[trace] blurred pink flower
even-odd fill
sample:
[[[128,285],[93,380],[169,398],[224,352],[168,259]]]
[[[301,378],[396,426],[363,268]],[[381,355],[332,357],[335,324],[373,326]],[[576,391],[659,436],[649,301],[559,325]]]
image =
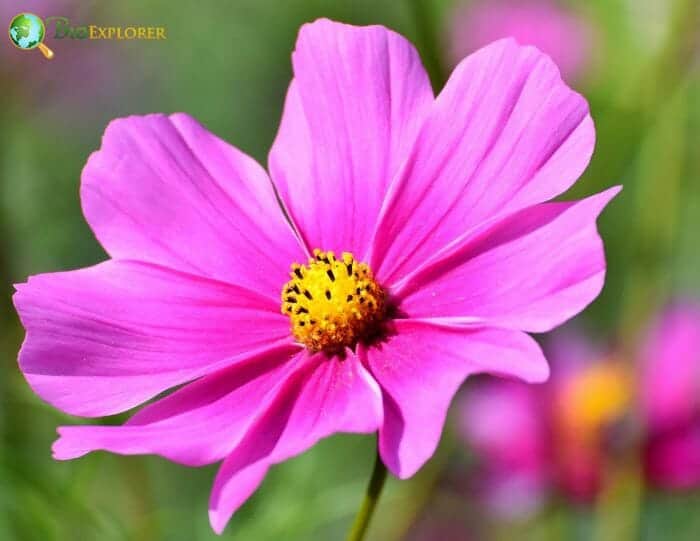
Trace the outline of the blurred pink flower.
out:
[[[468,389],[459,400],[459,431],[466,444],[473,449],[482,462],[478,481],[485,502],[492,511],[500,516],[527,515],[537,510],[550,492],[559,491],[576,501],[591,501],[601,488],[607,432],[626,416],[632,397],[632,387],[627,370],[616,360],[592,348],[582,336],[570,331],[554,335],[546,351],[553,372],[547,385],[529,386],[512,381],[488,380]]]
[[[71,459],[99,449],[125,454],[154,453],[193,467],[224,460],[214,484],[209,513],[213,528],[220,533],[231,515],[259,485],[270,466],[300,453],[333,432],[379,432],[379,453],[390,470],[401,478],[412,476],[435,451],[452,397],[467,375],[488,371],[536,382],[547,378],[548,368],[539,346],[526,332],[546,332],[579,312],[597,296],[604,282],[605,259],[595,220],[618,187],[576,202],[544,202],[568,189],[586,167],[594,146],[594,129],[585,100],[562,83],[554,63],[536,50],[505,39],[476,52],[459,65],[436,99],[416,51],[404,38],[380,26],[358,28],[321,19],[301,28],[293,57],[294,77],[288,92],[281,125],[269,157],[269,177],[260,165],[183,114],[134,117],[112,121],[82,174],[81,198],[86,219],[112,259],[88,269],[35,276],[18,286],[14,301],[27,332],[18,362],[34,391],[57,409],[92,418],[126,411],[178,385],[187,385],[139,410],[124,426],[62,426],[53,449],[56,459]],[[306,266],[289,265],[313,255]],[[278,206],[277,192],[292,225]]]
[[[661,316],[650,333],[641,358],[643,364],[641,392],[648,437],[645,449],[645,465],[648,478],[651,483],[664,488],[686,488],[700,486],[700,306],[696,304],[682,303],[670,309]]]
[[[500,515],[526,513],[533,510],[532,502],[543,502],[545,493],[557,489],[577,500],[591,500],[601,490],[607,450],[605,432],[634,410],[635,398],[639,397],[639,415],[646,426],[646,432],[639,442],[647,481],[659,487],[672,489],[700,487],[700,306],[685,302],[663,312],[649,333],[636,358],[640,370],[637,378],[621,363],[585,341],[582,335],[555,333],[545,351],[551,362],[552,375],[547,385],[529,386],[515,382],[490,380],[466,391],[460,399],[458,429],[464,440],[484,462],[482,480],[485,501]]]
[[[516,517],[530,514],[539,507],[548,489],[550,473],[549,452],[547,444],[549,429],[541,393],[529,386],[514,382],[493,380],[484,382],[461,397],[459,403],[459,432],[470,447],[478,456],[482,477],[478,480],[480,496],[494,513],[500,516]]]
[[[524,45],[532,45],[551,56],[560,69],[565,79],[572,80],[579,76],[589,60],[591,39],[589,33],[589,28],[585,21],[554,1],[546,0],[476,0],[472,3],[459,5],[450,23],[449,53],[453,63],[457,63],[466,55],[490,42],[501,38],[512,37]]]

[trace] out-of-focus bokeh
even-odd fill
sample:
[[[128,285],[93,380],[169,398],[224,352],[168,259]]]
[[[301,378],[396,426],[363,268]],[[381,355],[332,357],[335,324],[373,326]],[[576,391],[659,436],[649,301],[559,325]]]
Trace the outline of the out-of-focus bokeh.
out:
[[[656,336],[676,307],[700,300],[700,3],[696,0],[433,0],[249,0],[181,2],[153,1],[1,0],[0,17],[6,26],[18,12],[67,17],[73,26],[165,26],[167,40],[136,41],[56,39],[53,24],[48,25],[45,42],[56,55],[48,62],[38,50],[22,51],[0,37],[0,75],[2,79],[0,157],[0,540],[190,541],[216,539],[208,524],[206,509],[214,468],[188,469],[154,457],[120,457],[97,452],[72,462],[54,462],[49,454],[57,425],[82,422],[59,413],[31,394],[15,363],[23,333],[11,304],[12,285],[33,274],[90,265],[106,258],[83,219],[78,196],[80,171],[111,118],[133,114],[183,111],[263,163],[276,131],[291,70],[290,56],[299,25],[322,16],[357,24],[381,24],[401,32],[417,45],[437,91],[458,59],[491,40],[510,35],[544,49],[559,63],[566,80],[588,98],[597,128],[597,147],[591,166],[567,197],[581,196],[621,182],[626,188],[599,220],[609,259],[605,290],[594,304],[557,336],[543,342],[553,361],[553,381],[527,390],[489,377],[467,382],[459,397],[437,454],[411,481],[390,480],[368,538],[379,540],[560,540],[700,540],[700,350],[673,345],[692,338],[692,322],[666,341]],[[222,538],[260,541],[341,539],[360,502],[376,445],[372,437],[338,436],[326,440],[302,456],[274,468],[260,489],[233,519]],[[649,389],[665,385],[660,400],[683,418],[671,427],[649,421]],[[564,358],[578,356],[574,370]]]

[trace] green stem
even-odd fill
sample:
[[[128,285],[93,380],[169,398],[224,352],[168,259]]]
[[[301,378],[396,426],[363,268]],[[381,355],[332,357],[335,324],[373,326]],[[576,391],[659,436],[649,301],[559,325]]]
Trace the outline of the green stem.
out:
[[[362,504],[356,516],[351,529],[345,541],[361,541],[363,540],[386,480],[387,470],[382,461],[378,451],[377,452],[374,467]]]

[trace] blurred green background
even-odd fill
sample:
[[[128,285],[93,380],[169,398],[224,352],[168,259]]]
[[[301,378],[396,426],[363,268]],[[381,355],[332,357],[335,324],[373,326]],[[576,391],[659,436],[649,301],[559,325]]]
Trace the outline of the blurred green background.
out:
[[[11,304],[12,283],[24,281],[28,275],[89,265],[106,258],[82,217],[78,195],[80,171],[110,119],[131,114],[184,111],[198,118],[205,126],[263,163],[275,134],[291,72],[290,56],[299,25],[321,16],[358,24],[382,24],[402,33],[417,45],[438,90],[449,70],[449,28],[458,1],[372,0],[286,0],[69,2],[2,0],[5,25],[16,12],[34,11],[41,16],[64,15],[76,24],[166,26],[167,41],[70,42],[46,37],[57,58],[47,63],[37,51],[19,51],[4,37],[0,42],[2,89],[0,155],[0,347],[3,371],[0,380],[0,540],[145,540],[186,541],[216,539],[208,524],[206,508],[215,468],[187,469],[153,457],[122,457],[96,453],[72,462],[53,462],[49,453],[57,425],[78,422],[41,403],[29,390],[17,368],[16,357],[23,333]],[[630,349],[650,314],[672,296],[700,293],[700,9],[697,0],[589,0],[562,4],[594,30],[590,66],[571,84],[588,98],[597,127],[597,149],[588,171],[567,197],[581,196],[621,182],[626,188],[600,219],[610,265],[604,293],[578,320],[600,340],[615,340]],[[575,508],[557,500],[533,517],[514,523],[486,519],[476,503],[449,487],[470,467],[469,451],[456,442],[449,425],[437,455],[413,480],[402,482],[390,479],[370,532],[370,539],[449,539],[420,526],[427,521],[452,523],[452,539],[639,539],[700,539],[699,494],[640,493],[633,480],[622,481],[599,505]],[[273,469],[260,489],[229,524],[223,539],[268,540],[341,539],[359,504],[373,460],[374,441],[372,437],[340,436],[328,439],[304,455]]]

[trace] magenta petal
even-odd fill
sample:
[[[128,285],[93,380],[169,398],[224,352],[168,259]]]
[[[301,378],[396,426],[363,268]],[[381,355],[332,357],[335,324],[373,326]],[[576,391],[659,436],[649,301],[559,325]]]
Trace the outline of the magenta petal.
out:
[[[490,512],[498,518],[513,521],[521,520],[534,514],[547,503],[547,499],[550,480],[544,471],[535,471],[507,468],[481,471],[478,480],[480,494]]]
[[[270,466],[266,461],[255,461],[250,464],[239,469],[235,462],[232,458],[230,461],[225,461],[217,474],[209,505],[209,518],[211,527],[217,534],[221,534],[237,509],[252,495],[262,482]]]
[[[546,447],[547,430],[540,395],[542,389],[519,382],[495,380],[481,383],[478,387],[466,389],[458,404],[458,428],[463,439],[468,446],[476,451],[489,466],[497,469],[516,470],[521,474],[527,472],[531,478],[543,475],[544,465],[548,459]]]
[[[364,255],[389,183],[408,152],[433,97],[429,81],[415,48],[403,37],[380,26],[356,27],[323,19],[302,26],[293,56],[294,80],[290,86],[279,131],[269,157],[271,175],[288,210],[310,250],[314,248],[352,252],[360,258]]]
[[[384,393],[384,423],[380,431],[380,450],[383,461],[394,474],[401,478],[410,477],[432,456],[439,442],[448,408],[455,393],[468,374],[483,373],[516,377],[529,382],[543,382],[548,376],[548,366],[538,345],[531,337],[518,331],[484,328],[454,327],[410,320],[396,320],[396,334],[380,345],[368,348],[365,353],[371,372],[379,383]]]
[[[306,450],[319,440],[336,432],[352,432],[369,433],[377,430],[382,421],[382,406],[381,393],[376,383],[350,350],[344,359],[330,358],[321,353],[312,355],[305,351],[300,354],[297,371],[288,378],[266,410],[253,424],[240,444],[224,462],[215,480],[210,502],[210,520],[214,531],[220,534],[233,513],[260,484],[269,466],[283,461]]]
[[[646,445],[644,456],[645,472],[650,481],[657,486],[669,489],[687,489],[700,487],[700,418],[697,418],[692,422],[675,430],[652,436]]]
[[[178,114],[172,116],[156,115],[119,119],[111,122],[105,132],[100,150],[92,154],[82,173],[81,198],[85,215],[99,241],[114,258],[147,261],[240,285],[278,299],[281,285],[286,281],[290,262],[304,260],[305,256],[278,204],[270,181],[265,172],[255,161],[207,131],[188,115]]]
[[[641,354],[642,366],[642,400],[648,425],[651,430],[664,430],[689,423],[697,414],[700,408],[700,312],[700,306],[690,303],[683,303],[666,310],[649,334]]]
[[[31,277],[26,284],[18,284],[14,302],[27,333],[19,358],[20,368],[36,393],[55,407],[72,414],[86,416],[101,416],[116,413],[133,407],[171,387],[188,381],[227,365],[278,341],[290,343],[288,319],[280,313],[278,304],[264,296],[239,287],[144,263],[120,261],[109,261],[86,269]]]
[[[292,345],[278,345],[231,366],[197,380],[165,398],[143,408],[123,426],[71,426],[59,428],[60,437],[53,445],[54,458],[62,460],[75,458],[97,449],[126,455],[139,454],[158,454],[171,460],[191,466],[199,466],[221,460],[234,449],[259,411],[264,410],[267,398],[273,396],[277,387],[297,365],[299,347]]]
[[[484,48],[466,58],[455,70],[437,99],[416,140],[409,158],[390,189],[380,219],[370,264],[382,283],[392,284],[456,238],[497,215],[505,215],[531,205],[543,202],[563,192],[575,182],[587,165],[593,150],[595,137],[593,124],[584,98],[565,85],[551,60],[534,48],[518,46],[513,40],[502,40]]]
[[[401,302],[401,310],[413,318],[447,318],[454,323],[473,323],[521,329],[532,332],[548,331],[578,313],[598,295],[603,286],[606,265],[603,245],[596,229],[596,218],[608,202],[619,192],[619,188],[613,188],[580,201],[563,203],[546,203],[527,208],[499,221],[478,235],[458,242],[396,287],[396,296]]]

